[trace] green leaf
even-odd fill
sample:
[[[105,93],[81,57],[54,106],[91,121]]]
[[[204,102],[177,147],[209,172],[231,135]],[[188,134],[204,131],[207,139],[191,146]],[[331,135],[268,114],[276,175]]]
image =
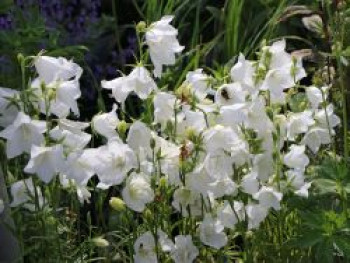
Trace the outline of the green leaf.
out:
[[[307,248],[312,247],[319,243],[323,240],[323,236],[321,235],[320,231],[316,231],[314,230],[305,233],[301,236],[289,242],[289,245],[301,248]]]
[[[336,181],[329,179],[315,179],[313,183],[317,188],[320,192],[320,194],[326,194],[333,193],[331,194],[337,193],[336,190]]]

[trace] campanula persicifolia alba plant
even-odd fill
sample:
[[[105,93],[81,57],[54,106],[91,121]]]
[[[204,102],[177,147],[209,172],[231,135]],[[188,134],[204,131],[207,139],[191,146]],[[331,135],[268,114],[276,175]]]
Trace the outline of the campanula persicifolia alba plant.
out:
[[[118,211],[117,224],[122,224],[122,216],[128,220],[127,242],[119,244],[129,260],[136,262],[164,262],[169,259],[179,263],[215,258],[222,261],[233,258],[232,253],[246,246],[237,243],[237,236],[247,237],[267,226],[263,223],[272,215],[285,213],[289,197],[307,198],[312,182],[307,173],[308,167],[319,150],[330,145],[340,122],[327,98],[328,86],[303,86],[299,83],[306,75],[301,58],[287,53],[284,39],[262,47],[254,61],[248,60],[241,54],[225,79],[216,78],[200,68],[189,72],[181,85],[172,89],[157,85],[165,66],[170,70],[176,61],[176,55],[183,50],[177,39],[177,30],[171,24],[173,16],[165,16],[159,21],[146,25],[142,23],[137,26],[142,55],[139,62],[129,74],[101,83],[102,88],[109,90],[116,103],[111,111],[98,114],[89,121],[79,123],[71,117],[79,115],[78,99],[81,95],[79,81],[83,69],[71,60],[40,55],[30,58],[38,75],[27,88],[18,93],[12,93],[2,87],[0,103],[11,107],[0,107],[3,115],[12,108],[11,122],[2,122],[4,129],[0,134],[6,141],[7,159],[22,157],[29,161],[23,169],[23,178],[11,185],[12,207],[22,206],[34,212],[45,209],[59,211],[53,190],[57,188],[73,188],[79,202],[85,204],[101,196],[107,196],[111,207]],[[144,105],[140,119],[132,119],[125,110],[125,102],[130,95],[136,95]],[[294,112],[288,103],[300,93],[306,94],[307,102],[300,110]],[[98,137],[102,144],[96,145],[90,141]],[[111,244],[101,237],[102,243],[104,248]],[[100,221],[109,214],[101,213]],[[153,66],[147,64],[148,54]]]

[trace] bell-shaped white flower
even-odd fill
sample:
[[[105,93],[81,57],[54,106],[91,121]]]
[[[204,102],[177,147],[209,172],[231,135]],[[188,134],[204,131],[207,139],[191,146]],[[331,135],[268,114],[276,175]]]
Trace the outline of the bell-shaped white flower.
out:
[[[37,186],[35,190],[32,178],[28,178],[28,179],[21,180],[16,182],[11,185],[11,190],[10,188],[12,198],[12,202],[10,204],[11,207],[16,207],[22,205],[27,209],[31,211],[35,211],[35,207],[33,198],[36,196],[38,197],[38,202],[40,209],[44,204],[44,200],[40,187]]]
[[[191,235],[179,235],[175,237],[175,243],[174,248],[171,252],[171,257],[174,261],[176,263],[192,263],[196,258],[199,254],[199,251],[197,247],[193,244]]]
[[[37,174],[42,181],[46,183],[49,183],[55,175],[64,170],[65,164],[63,153],[63,149],[62,145],[57,145],[50,147],[42,147],[33,145],[31,151],[31,158],[25,168],[24,167],[24,172],[33,174]]]
[[[236,224],[242,219],[236,216],[236,211],[233,210],[230,204],[227,200],[225,200],[223,205],[221,205],[218,209],[217,213],[218,219],[222,222],[223,226],[227,228],[234,229]]]
[[[44,81],[47,84],[51,83],[51,82],[60,80],[65,81],[69,80],[73,78],[77,79],[81,77],[82,72],[82,68],[77,64],[62,57],[57,58],[53,57],[45,56],[38,56],[35,60],[34,64],[37,71],[40,79]]]
[[[253,80],[254,72],[255,70],[253,66],[253,62],[245,59],[244,55],[240,53],[237,63],[231,68],[230,73],[230,74],[232,81],[237,82],[243,83],[249,86],[254,86],[254,78]]]
[[[248,229],[253,229],[258,228],[260,224],[266,217],[268,213],[268,208],[259,204],[251,204],[253,203],[246,205],[246,211],[248,218]]]
[[[148,156],[152,154],[151,143],[151,139],[153,138],[151,130],[147,126],[146,124],[140,121],[135,121],[130,127],[126,141],[130,147],[130,148],[134,150],[134,152],[138,154],[141,148],[144,149]]]
[[[338,126],[341,122],[340,118],[335,114],[334,113],[334,109],[332,104],[328,104],[325,108],[320,109],[315,112],[315,119],[317,123],[317,125],[323,128],[330,129],[332,130],[334,127]]]
[[[150,179],[147,175],[140,173],[133,173],[126,179],[126,185],[122,192],[122,197],[128,207],[137,212],[142,212],[145,208],[146,204],[152,202],[154,199],[154,193],[151,187],[150,183]]]
[[[77,184],[78,185],[86,185],[88,181],[94,174],[95,173],[91,164],[92,163],[93,163],[92,159],[94,159],[96,151],[92,151],[91,149],[85,149],[87,150],[77,151],[73,152],[68,155],[66,163],[66,166],[62,173],[63,174],[68,178],[74,180]]]
[[[245,98],[247,94],[247,91],[243,89],[242,84],[241,84],[237,82],[235,83],[225,84],[220,87],[219,88],[216,93],[215,98],[215,102],[219,105],[230,105],[238,103],[242,103],[245,102]]]
[[[7,139],[6,150],[7,156],[9,159],[18,156],[24,152],[29,153],[31,149],[32,145],[41,145],[44,140],[44,136],[42,135],[46,130],[46,122],[34,120],[32,120],[29,116],[22,112],[19,112],[14,122],[2,131],[0,133],[0,137]]]
[[[305,178],[303,172],[299,170],[290,170],[286,172],[286,174],[288,179],[288,183],[295,189],[294,192],[297,195],[303,197],[308,197],[308,190],[311,186],[311,182],[305,182]]]
[[[271,207],[275,209],[276,210],[280,210],[280,203],[282,199],[282,193],[278,192],[271,187],[263,186],[262,186],[260,190],[256,193],[253,196],[254,199],[258,200],[260,205],[267,207],[265,208],[269,208]]]
[[[306,167],[309,163],[309,159],[305,153],[305,145],[292,145],[290,146],[290,150],[284,157],[284,164],[290,168],[294,169],[305,170]]]
[[[314,86],[311,86],[306,88],[306,94],[308,99],[310,103],[312,108],[317,110],[320,104],[323,100],[322,91],[318,88]]]
[[[177,211],[182,213],[182,216],[187,217],[189,216],[189,210],[191,215],[192,216],[197,216],[201,215],[202,205],[202,199],[200,194],[195,191],[193,191],[190,189],[184,187],[180,187],[175,190],[173,197],[172,205]]]
[[[159,123],[163,125],[161,126],[165,126],[167,122],[172,120],[174,118],[175,114],[176,102],[176,98],[174,95],[164,92],[159,92],[155,95],[154,100],[154,119],[156,123]]]
[[[189,71],[186,76],[186,82],[190,84],[192,88],[192,90],[194,94],[199,101],[203,101],[206,97],[208,93],[210,88],[209,85],[209,76],[203,73],[203,69],[197,69],[194,71]]]
[[[163,65],[175,65],[175,54],[180,52],[185,48],[178,43],[177,37],[178,31],[169,23],[173,20],[173,16],[163,16],[160,21],[155,22],[151,24],[147,30],[146,35],[146,42],[149,48],[151,60],[155,68],[154,71],[154,75],[157,77],[161,77]]]
[[[125,178],[127,174],[132,168],[136,168],[137,162],[136,156],[132,150],[128,145],[124,144],[119,141],[112,140],[106,145],[102,146],[97,149],[92,149],[90,155],[95,151],[95,159],[91,161],[93,167],[100,181],[98,187],[103,188],[108,188],[109,186],[121,184]]]
[[[211,215],[207,214],[206,214],[203,221],[202,222],[199,227],[200,235],[200,239],[203,244],[210,246],[214,248],[219,249],[226,245],[228,241],[228,239],[224,231],[224,227],[222,223],[217,219],[214,219]]]
[[[58,119],[58,125],[53,129],[49,133],[51,138],[61,142],[67,149],[69,151],[81,150],[81,149],[85,148],[88,143],[89,143],[91,139],[91,135],[82,131],[88,127],[89,127],[89,123],[78,122],[66,119]]]
[[[221,155],[224,151],[229,153],[234,145],[241,142],[241,140],[237,134],[229,127],[225,127],[220,125],[217,125],[205,131],[203,135],[204,139],[204,144],[207,151],[209,153],[213,155]]]
[[[257,172],[254,171],[247,174],[242,178],[241,185],[242,191],[248,194],[250,194],[252,195],[258,192],[259,191],[259,187],[260,185],[258,180],[258,176]]]
[[[293,140],[294,140],[295,136],[302,133],[306,133],[308,131],[309,127],[313,125],[315,122],[313,118],[311,110],[307,110],[299,113],[292,113],[288,116],[287,123],[287,135],[288,139]]]
[[[116,112],[117,108],[117,104],[114,104],[112,109],[109,113],[105,113],[99,114],[94,116],[92,120],[92,126],[95,131],[99,134],[109,139],[112,138],[118,138],[118,134],[116,131],[117,126],[119,122],[119,119]]]
[[[0,126],[2,127],[6,127],[11,124],[12,124],[16,117],[18,113],[18,109],[16,105],[11,104],[12,99],[13,100],[18,101],[19,99],[19,95],[20,95],[19,91],[7,88],[0,87]]]
[[[112,94],[116,101],[120,102],[123,106],[127,97],[131,92],[135,92],[139,98],[144,100],[150,95],[152,91],[157,90],[156,84],[150,75],[150,74],[146,68],[142,66],[136,66],[129,75],[120,77],[109,81],[102,80],[101,85],[103,88],[112,90]]]
[[[133,257],[134,257],[134,262],[137,263],[156,263],[158,262],[157,257],[155,246],[156,246],[155,242],[154,237],[150,231],[147,232],[138,237],[134,244],[134,251],[135,253]]]
[[[312,128],[305,134],[305,135],[302,140],[301,143],[305,145],[315,154],[317,153],[322,144],[326,145],[331,143],[331,134],[330,134],[328,129],[322,128],[317,126]]]
[[[75,79],[67,81],[58,81],[49,83],[45,83],[45,91],[43,92],[41,88],[41,81],[38,77],[30,84],[34,94],[38,97],[38,108],[42,114],[48,114],[52,113],[60,118],[64,118],[68,116],[71,110],[76,116],[80,116],[77,100],[81,95],[79,80]]]

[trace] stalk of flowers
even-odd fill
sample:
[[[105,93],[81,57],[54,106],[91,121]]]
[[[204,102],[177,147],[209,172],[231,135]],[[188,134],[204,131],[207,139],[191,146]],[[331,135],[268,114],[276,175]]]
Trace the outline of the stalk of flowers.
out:
[[[141,60],[129,74],[109,81],[101,81],[102,88],[109,89],[116,102],[111,112],[97,114],[88,124],[69,119],[70,114],[79,115],[77,100],[80,96],[79,79],[83,71],[77,64],[64,58],[55,58],[39,55],[33,59],[38,76],[29,87],[31,108],[47,117],[44,121],[25,111],[19,94],[3,87],[0,91],[1,124],[4,128],[0,136],[6,140],[7,158],[14,158],[25,153],[31,154],[24,171],[27,177],[11,186],[12,206],[23,206],[34,211],[37,207],[30,206],[34,192],[40,199],[39,206],[50,206],[50,201],[32,182],[35,173],[45,185],[55,181],[58,174],[63,188],[73,184],[80,202],[88,202],[90,195],[88,183],[95,174],[99,181],[97,188],[102,192],[108,189],[121,189],[120,194],[112,198],[110,204],[134,222],[134,233],[130,249],[134,262],[160,262],[169,257],[176,262],[193,262],[196,258],[227,257],[234,243],[233,234],[256,230],[271,212],[281,210],[288,201],[287,196],[294,195],[306,198],[312,183],[305,172],[310,162],[310,156],[332,143],[335,127],[341,122],[334,113],[332,105],[326,102],[328,87],[302,86],[299,81],[306,76],[301,59],[286,53],[286,42],[281,40],[262,48],[256,61],[249,61],[242,54],[231,69],[228,78],[216,79],[199,69],[187,73],[185,82],[173,92],[158,86],[146,61],[147,56],[141,54]],[[177,40],[177,30],[170,24],[173,17],[167,16],[150,25],[138,27],[141,45],[146,45],[154,67],[153,75],[161,79],[164,66],[175,65],[176,57],[183,49]],[[140,119],[131,121],[124,109],[124,104],[130,94],[136,94],[145,104],[145,110]],[[97,147],[88,147],[92,135],[83,131],[91,125],[96,136],[103,137],[105,143]],[[290,103],[299,94],[305,95],[306,101],[295,110]],[[123,120],[117,114],[117,108],[123,112]]]

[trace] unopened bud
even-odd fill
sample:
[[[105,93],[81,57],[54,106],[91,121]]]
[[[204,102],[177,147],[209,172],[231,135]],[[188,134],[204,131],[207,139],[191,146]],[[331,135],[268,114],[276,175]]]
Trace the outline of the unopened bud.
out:
[[[136,30],[139,32],[144,32],[147,26],[145,22],[144,21],[140,21],[136,26]]]
[[[167,178],[163,176],[163,178],[162,176],[159,180],[159,184],[161,188],[166,188],[168,184]]]
[[[128,126],[127,128],[128,124],[123,120],[122,120],[118,123],[117,127],[119,135],[123,137],[126,133]]]
[[[121,199],[116,197],[112,197],[109,201],[110,206],[115,210],[119,212],[124,211],[125,209],[125,202]]]
[[[109,242],[105,239],[102,237],[95,237],[97,238],[93,238],[92,241],[97,247],[107,247],[109,246]]]

